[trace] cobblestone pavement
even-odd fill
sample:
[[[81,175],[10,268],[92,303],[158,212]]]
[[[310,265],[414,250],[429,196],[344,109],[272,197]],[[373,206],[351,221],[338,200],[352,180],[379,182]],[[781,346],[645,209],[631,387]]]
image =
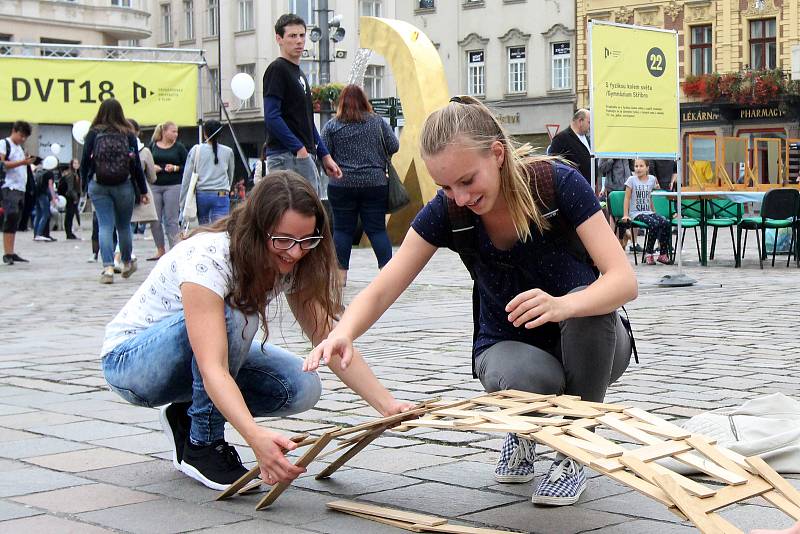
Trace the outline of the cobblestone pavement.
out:
[[[604,477],[594,476],[578,504],[561,508],[536,508],[528,502],[533,485],[499,485],[491,477],[502,435],[418,430],[407,433],[387,433],[355,458],[330,481],[317,482],[305,475],[268,510],[255,512],[256,495],[215,503],[216,494],[175,471],[154,409],[132,407],[106,389],[98,366],[103,327],[145,277],[152,264],[140,260],[137,274],[106,287],[98,284],[99,264],[88,262],[89,242],[64,241],[62,231],[56,243],[33,243],[30,232],[19,234],[17,251],[32,261],[28,265],[0,266],[1,337],[0,346],[0,532],[274,532],[278,533],[341,532],[402,532],[394,528],[326,510],[325,503],[336,499],[353,498],[444,516],[461,523],[539,533],[606,532],[623,533],[678,533],[695,531],[660,505]],[[686,241],[686,271],[700,282],[690,289],[664,289],[654,286],[660,275],[675,271],[674,266],[637,266],[641,296],[628,307],[636,329],[641,359],[609,390],[608,401],[629,403],[669,418],[682,418],[773,392],[796,393],[800,377],[797,307],[800,270],[783,264],[759,270],[752,248],[743,269],[734,269],[729,241],[723,239],[709,268],[698,268],[693,242]],[[437,396],[463,398],[481,393],[480,384],[471,378],[469,356],[471,326],[468,276],[455,255],[442,250],[400,300],[359,343],[377,375],[400,398],[414,400]],[[315,409],[296,417],[262,423],[290,434],[367,421],[377,414],[325,369],[323,397]],[[761,502],[746,503],[722,514],[745,531],[757,526],[786,527],[790,521]],[[350,298],[376,274],[375,259],[369,249],[355,251],[346,294]],[[304,355],[309,348],[290,319],[271,327],[272,340]],[[134,243],[141,259],[154,252],[152,241],[138,240]],[[548,467],[547,454],[537,461],[537,477]],[[239,448],[245,461],[254,460],[248,448]],[[241,445],[242,439],[231,431],[228,439]]]

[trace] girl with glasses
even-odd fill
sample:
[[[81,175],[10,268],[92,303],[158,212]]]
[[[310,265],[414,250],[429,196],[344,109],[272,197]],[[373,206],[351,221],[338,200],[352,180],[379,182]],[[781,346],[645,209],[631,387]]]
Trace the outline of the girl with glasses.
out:
[[[300,413],[313,407],[321,396],[321,382],[316,372],[303,372],[303,359],[266,341],[268,331],[267,306],[283,292],[303,333],[315,344],[327,337],[340,306],[341,291],[337,281],[335,253],[323,206],[308,182],[292,171],[279,171],[265,176],[240,207],[211,225],[199,228],[160,258],[150,275],[108,326],[102,351],[104,375],[111,389],[130,402],[142,406],[162,406],[161,423],[173,447],[174,467],[210,488],[222,491],[247,472],[234,448],[224,441],[224,424],[227,419],[254,450],[265,483],[289,482],[306,470],[292,465],[283,454],[296,446],[284,436],[255,423],[253,417],[277,417]],[[350,387],[384,416],[406,411],[412,405],[398,401],[380,384],[359,354],[344,366],[334,360],[330,367]],[[260,325],[264,341],[255,338]]]
[[[483,104],[471,97],[459,97],[426,118],[421,134],[421,152],[429,173],[442,190],[418,213],[400,248],[369,286],[354,299],[331,334],[306,359],[306,369],[316,369],[320,362],[347,360],[353,352],[353,341],[370,327],[401,294],[441,246],[458,251],[475,280],[476,309],[473,371],[488,392],[513,389],[537,393],[577,395],[588,401],[602,401],[608,386],[626,370],[631,353],[631,342],[616,309],[637,296],[637,284],[633,271],[604,217],[591,187],[577,170],[548,157],[520,159],[503,127]],[[559,455],[531,498],[535,504],[564,505],[576,502],[587,483],[581,466]],[[534,477],[534,443],[509,433],[505,439],[495,471],[496,480],[503,483],[529,482]],[[465,235],[470,235],[471,251],[463,247]],[[554,203],[543,200],[549,190]]]

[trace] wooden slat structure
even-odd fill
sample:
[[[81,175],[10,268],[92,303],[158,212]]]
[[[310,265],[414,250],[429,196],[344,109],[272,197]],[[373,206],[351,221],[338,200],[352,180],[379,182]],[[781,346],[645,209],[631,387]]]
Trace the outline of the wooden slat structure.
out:
[[[689,432],[644,410],[619,405],[585,402],[573,396],[542,395],[510,390],[477,397],[457,407],[432,410],[421,418],[404,423],[405,427],[424,427],[457,430],[475,430],[485,432],[512,432],[545,445],[611,478],[629,486],[666,506],[679,516],[690,519],[703,533],[738,533],[742,532],[717,514],[718,510],[754,497],[761,497],[796,520],[800,520],[800,492],[758,457],[744,457],[728,449],[718,446],[707,437]],[[669,457],[688,465],[702,472],[715,481],[714,485],[702,484],[658,464],[657,460]],[[603,436],[604,429],[622,438],[614,440]]]

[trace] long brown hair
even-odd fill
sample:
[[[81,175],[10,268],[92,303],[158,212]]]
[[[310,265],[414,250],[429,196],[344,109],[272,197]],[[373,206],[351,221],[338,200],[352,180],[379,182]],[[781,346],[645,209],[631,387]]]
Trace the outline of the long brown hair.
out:
[[[305,297],[301,304],[315,319],[315,331],[320,331],[320,320],[330,323],[338,315],[341,301],[341,291],[336,270],[337,261],[325,209],[314,190],[306,180],[293,171],[277,171],[268,174],[254,187],[244,202],[229,215],[209,225],[194,230],[190,237],[201,232],[227,232],[230,237],[230,259],[232,267],[232,290],[225,300],[229,305],[248,315],[258,313],[266,339],[268,332],[266,310],[268,293],[274,288],[280,276],[274,257],[268,250],[269,236],[288,210],[316,218],[316,232],[323,237],[321,243],[305,255],[296,265],[293,275],[293,289]],[[321,308],[324,316],[319,317],[316,311]]]
[[[343,89],[339,97],[337,107],[336,118],[342,122],[364,122],[366,113],[372,113],[373,109],[361,87],[351,84]]]
[[[553,159],[546,157],[533,157],[522,159],[515,149],[512,139],[489,109],[477,99],[469,96],[461,96],[455,98],[444,107],[435,111],[425,120],[420,137],[420,146],[423,160],[435,155],[452,145],[458,145],[468,149],[487,151],[496,140],[502,143],[505,155],[500,171],[500,192],[507,204],[518,238],[524,242],[531,236],[531,222],[542,232],[550,226],[538,209],[531,193],[529,169],[527,163],[541,159]]]
[[[101,130],[110,130],[125,134],[134,133],[129,122],[125,117],[121,104],[114,98],[109,98],[101,102],[97,113],[91,125],[91,128]]]

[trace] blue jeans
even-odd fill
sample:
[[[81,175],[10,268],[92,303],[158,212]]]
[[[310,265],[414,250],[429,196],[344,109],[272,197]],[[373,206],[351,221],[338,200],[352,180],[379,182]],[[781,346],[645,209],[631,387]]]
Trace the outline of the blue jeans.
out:
[[[196,191],[196,198],[198,221],[201,225],[212,223],[221,218],[229,214],[230,210],[230,199],[228,195],[222,196],[216,191]]]
[[[133,186],[130,180],[122,184],[114,186],[99,185],[95,180],[90,180],[88,188],[89,194],[97,216],[99,231],[99,243],[103,266],[114,266],[114,230],[117,229],[121,259],[125,263],[131,262],[132,242],[132,234],[130,224],[135,201],[134,197],[135,193]]]
[[[34,236],[41,236],[45,234],[51,216],[50,207],[50,196],[46,193],[37,195],[34,207]]]
[[[345,187],[328,184],[328,197],[333,213],[333,231],[334,243],[339,264],[342,269],[348,269],[354,235],[359,217],[364,231],[367,235],[377,259],[379,268],[383,267],[392,257],[392,247],[386,230],[385,219],[388,196],[388,189],[387,185],[370,187]]]
[[[208,444],[224,437],[224,417],[214,405],[206,392],[189,340],[184,315],[182,311],[152,325],[134,337],[123,342],[103,357],[102,366],[105,378],[112,390],[132,404],[150,407],[176,402],[192,402],[188,412],[191,418],[190,438],[196,443]],[[292,415],[308,410],[316,404],[321,394],[321,380],[316,372],[302,372],[303,360],[290,352],[270,344],[265,345],[263,351],[260,342],[253,340],[259,325],[258,315],[246,315],[225,305],[225,316],[228,345],[228,363],[230,374],[234,378],[253,417]]]

